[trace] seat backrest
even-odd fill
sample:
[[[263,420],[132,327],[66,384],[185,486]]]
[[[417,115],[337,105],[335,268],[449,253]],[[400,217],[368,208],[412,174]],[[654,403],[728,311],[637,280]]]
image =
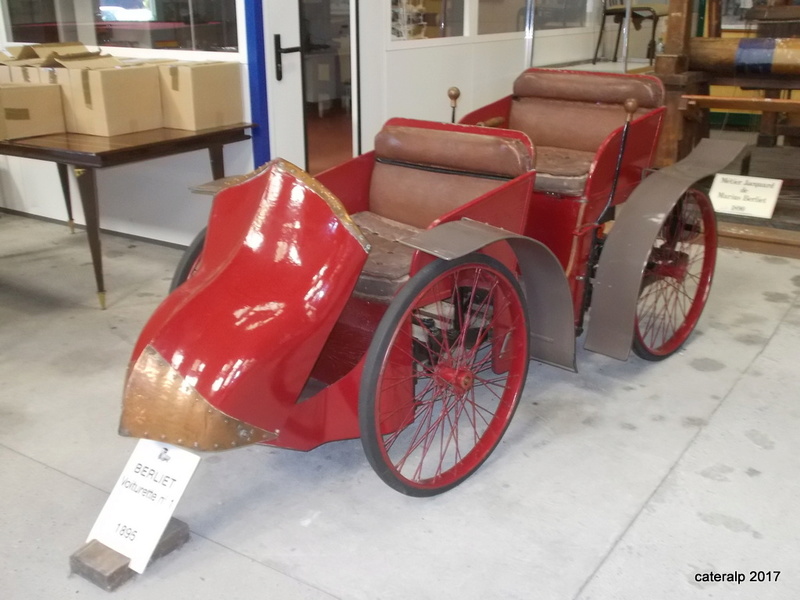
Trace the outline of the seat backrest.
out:
[[[639,106],[634,118],[664,104],[664,89],[660,81],[653,77],[641,75],[622,75],[598,73],[584,73],[564,70],[532,69],[522,73],[514,83],[512,104],[509,119],[509,128],[522,131],[530,137],[535,146],[547,146],[592,152],[596,151],[609,134],[624,124],[626,116],[623,106],[626,99],[634,98]]]
[[[518,137],[477,133],[477,128],[466,126],[444,126],[450,129],[442,129],[403,125],[394,125],[390,122],[375,137],[375,163],[370,185],[370,211],[383,217],[420,228],[426,228],[436,219],[501,185],[506,181],[530,171],[534,166],[532,148]]]

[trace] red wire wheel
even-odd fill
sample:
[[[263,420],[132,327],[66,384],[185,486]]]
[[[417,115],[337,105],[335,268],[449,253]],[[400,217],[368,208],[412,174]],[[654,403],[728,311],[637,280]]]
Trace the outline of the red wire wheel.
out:
[[[716,261],[717,239],[716,220],[713,206],[706,195],[696,190],[688,190],[676,204],[667,216],[654,242],[644,271],[637,309],[633,350],[641,358],[654,361],[661,360],[675,353],[687,339],[696,326],[708,298]]]
[[[452,489],[476,471],[496,447],[507,428],[519,402],[528,371],[528,324],[523,293],[515,276],[498,261],[481,254],[471,254],[452,261],[437,260],[419,271],[397,294],[380,323],[366,355],[359,400],[359,412],[362,446],[373,469],[392,488],[410,496],[430,496]]]

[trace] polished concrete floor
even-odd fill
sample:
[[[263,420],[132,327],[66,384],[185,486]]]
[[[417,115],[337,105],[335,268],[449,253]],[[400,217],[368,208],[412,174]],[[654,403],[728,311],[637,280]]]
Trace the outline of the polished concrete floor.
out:
[[[800,385],[800,261],[722,250],[710,300],[695,334],[683,350],[664,362],[620,361],[578,350],[579,375],[532,363],[523,401],[502,444],[475,476],[449,493],[429,499],[408,498],[389,489],[373,474],[357,441],[333,443],[307,453],[256,447],[205,455],[175,514],[192,528],[190,542],[114,592],[113,598],[407,599],[411,598],[587,600],[697,599],[795,599],[800,591]],[[69,572],[68,557],[82,545],[136,441],[116,436],[124,372],[138,331],[166,291],[180,251],[104,234],[103,239],[109,308],[99,310],[84,233],[70,234],[65,226],[0,213],[0,596],[11,599],[107,598],[108,593]],[[701,581],[712,573],[724,574],[744,573],[745,583]]]

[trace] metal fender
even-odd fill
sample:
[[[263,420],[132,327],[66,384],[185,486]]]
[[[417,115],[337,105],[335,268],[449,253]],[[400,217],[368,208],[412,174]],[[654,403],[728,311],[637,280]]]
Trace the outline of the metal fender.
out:
[[[215,198],[203,253],[194,274],[163,301],[146,324],[135,347],[125,387],[120,434],[160,440],[206,451],[274,440],[297,399],[330,332],[350,296],[369,251],[368,243],[334,196],[318,182],[293,165],[278,159],[240,184],[220,192]]]
[[[459,221],[447,222],[420,233],[402,243],[442,259],[451,260],[478,250],[499,241],[507,242],[515,254],[520,268],[520,283],[524,292],[530,326],[530,356],[537,361],[575,371],[575,336],[573,308],[569,287],[563,269],[553,253],[540,242],[481,222],[464,219]]]
[[[735,160],[745,147],[743,143],[721,140],[703,139],[687,157],[670,166],[655,172],[642,181],[628,198],[603,247],[593,285],[590,315],[584,347],[589,350],[626,361],[632,347],[637,304],[641,282],[652,245],[666,217],[683,194],[696,182],[723,169]]]

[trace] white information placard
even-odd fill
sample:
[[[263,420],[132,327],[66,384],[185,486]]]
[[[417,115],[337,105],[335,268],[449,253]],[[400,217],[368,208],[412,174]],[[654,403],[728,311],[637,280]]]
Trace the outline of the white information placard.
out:
[[[135,448],[92,529],[86,541],[95,539],[130,559],[130,568],[138,573],[143,573],[166,527],[200,460],[200,456],[183,449],[168,444],[142,439]]]
[[[773,179],[747,176],[743,175],[732,175],[720,173],[716,175],[710,191],[710,198],[716,212],[768,219],[772,217],[783,181],[779,179]]]

